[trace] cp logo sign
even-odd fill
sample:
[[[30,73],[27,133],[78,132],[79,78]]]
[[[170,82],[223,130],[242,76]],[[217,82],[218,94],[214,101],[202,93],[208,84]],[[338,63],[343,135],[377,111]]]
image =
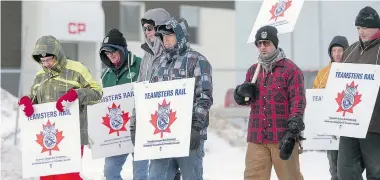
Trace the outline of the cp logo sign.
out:
[[[69,34],[78,34],[82,33],[86,31],[86,24],[84,23],[79,23],[72,22],[68,23],[68,30]]]

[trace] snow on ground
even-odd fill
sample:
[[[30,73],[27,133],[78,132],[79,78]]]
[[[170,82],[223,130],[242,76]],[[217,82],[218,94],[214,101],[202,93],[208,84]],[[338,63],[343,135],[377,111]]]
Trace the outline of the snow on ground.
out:
[[[234,180],[243,179],[243,174],[245,165],[244,163],[246,147],[244,144],[245,139],[241,139],[241,142],[235,146],[230,142],[236,140],[242,136],[233,134],[239,130],[235,130],[233,133],[223,132],[225,130],[210,129],[208,139],[205,144],[204,171],[204,180]],[[17,103],[17,99],[2,89],[1,94],[1,133],[2,137],[1,148],[1,180],[17,180],[22,179],[21,158],[20,143],[15,147],[13,133],[15,129]],[[305,180],[326,180],[330,178],[328,168],[328,162],[326,153],[320,152],[307,152],[300,155],[301,171]],[[91,150],[86,147],[84,152],[81,176],[86,180],[106,180],[103,176],[103,171],[104,159],[97,159],[93,160],[91,156]],[[129,157],[122,172],[122,177],[126,180],[132,180],[132,157]],[[278,180],[273,169],[271,180]],[[226,134],[234,138],[227,138]]]

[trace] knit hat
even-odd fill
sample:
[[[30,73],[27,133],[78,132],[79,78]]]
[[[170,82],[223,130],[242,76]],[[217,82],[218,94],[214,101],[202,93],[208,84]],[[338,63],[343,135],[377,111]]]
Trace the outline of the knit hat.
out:
[[[105,50],[111,50],[113,49],[109,46],[107,45],[115,45],[123,47],[126,47],[127,45],[125,38],[124,38],[122,33],[117,29],[111,29],[103,40],[103,42],[102,47],[100,51]]]
[[[257,30],[257,32],[255,36],[255,45],[257,46],[258,41],[267,40],[271,41],[277,49],[279,41],[279,40],[277,36],[278,31],[275,27],[267,25],[266,25]]]
[[[369,6],[367,6],[360,10],[360,11],[356,18],[355,22],[355,26],[357,26],[369,28],[380,28],[380,19],[378,14],[376,11],[376,10]]]

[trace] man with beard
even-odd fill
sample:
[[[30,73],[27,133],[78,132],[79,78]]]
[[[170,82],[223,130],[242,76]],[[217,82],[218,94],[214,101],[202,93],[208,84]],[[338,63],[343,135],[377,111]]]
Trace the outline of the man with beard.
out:
[[[255,44],[260,54],[257,63],[253,65],[248,69],[244,83],[236,87],[234,94],[234,98],[237,104],[251,107],[249,122],[249,129],[247,137],[248,145],[245,162],[246,168],[244,174],[244,180],[265,180],[270,179],[273,164],[278,179],[283,179],[302,180],[303,178],[300,172],[299,157],[299,148],[300,134],[304,129],[303,116],[306,102],[303,73],[294,62],[286,58],[284,51],[278,47],[277,29],[272,26],[263,26],[257,32],[255,38]]]

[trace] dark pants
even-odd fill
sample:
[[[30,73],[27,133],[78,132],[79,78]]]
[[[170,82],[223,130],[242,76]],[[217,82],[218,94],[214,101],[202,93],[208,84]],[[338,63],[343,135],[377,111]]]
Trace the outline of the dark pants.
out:
[[[175,180],[181,180],[181,174],[179,170],[178,170],[174,179]]]
[[[178,157],[159,159],[153,159],[150,164],[149,171],[149,180],[169,180],[174,179],[179,169],[180,169],[181,175],[183,180],[203,180],[203,168],[204,146],[204,141],[201,141],[199,149],[191,150],[189,156],[183,157]]]
[[[366,170],[366,174],[367,180],[380,180],[380,134],[368,132],[365,139],[361,139],[345,137],[340,137],[338,164],[338,175],[339,179],[344,180],[361,180],[364,169]]]
[[[338,154],[338,150],[329,150],[327,151],[327,155],[329,162],[329,167],[330,165],[329,169],[331,176],[331,180],[338,180],[337,167]]]

